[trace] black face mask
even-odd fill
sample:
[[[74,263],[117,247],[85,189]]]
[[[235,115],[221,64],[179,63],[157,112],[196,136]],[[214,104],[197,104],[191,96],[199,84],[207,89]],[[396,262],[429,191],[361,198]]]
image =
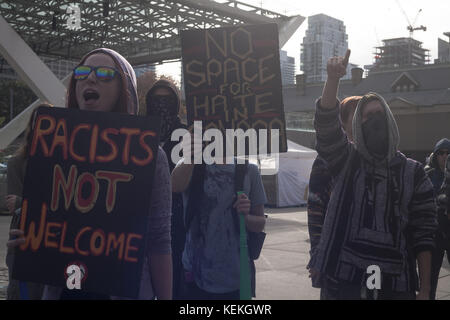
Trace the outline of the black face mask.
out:
[[[386,116],[381,113],[377,113],[372,116],[365,122],[362,125],[363,135],[366,147],[372,156],[379,158],[383,158],[387,155],[388,149],[388,130]]]
[[[160,141],[166,141],[170,137],[172,128],[175,122],[176,123],[178,102],[176,97],[172,95],[155,95],[151,97],[150,103],[147,107],[147,116],[155,115],[161,117],[161,124]]]

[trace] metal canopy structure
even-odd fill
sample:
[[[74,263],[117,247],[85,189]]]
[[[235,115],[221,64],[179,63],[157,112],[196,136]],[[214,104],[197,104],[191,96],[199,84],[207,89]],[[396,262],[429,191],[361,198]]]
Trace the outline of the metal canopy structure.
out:
[[[0,149],[4,148],[23,132],[33,109],[42,102],[49,102],[58,106],[64,106],[65,86],[70,74],[61,83],[41,60],[38,55],[49,56],[78,60],[91,50],[101,47],[108,47],[121,53],[134,66],[156,63],[181,58],[180,31],[187,29],[210,28],[242,24],[277,23],[279,28],[279,40],[281,49],[306,18],[298,15],[290,17],[237,1],[217,0],[90,0],[81,1],[53,0],[48,1],[38,0],[0,0],[0,57],[7,61],[39,98],[25,110],[0,130]],[[75,31],[68,27],[68,20],[74,16],[73,4],[79,8],[80,28]]]
[[[305,19],[301,16],[286,16],[237,1],[187,0],[95,0],[77,1],[54,0],[48,1],[2,0],[0,4],[0,14],[31,48],[38,55],[56,56],[68,59],[79,59],[86,53],[97,47],[109,47],[121,53],[134,65],[154,63],[181,58],[179,30],[218,27],[240,24],[278,23],[280,38],[280,48],[284,45]],[[80,10],[81,28],[76,30],[69,29],[67,22],[73,12],[67,9],[75,2]]]

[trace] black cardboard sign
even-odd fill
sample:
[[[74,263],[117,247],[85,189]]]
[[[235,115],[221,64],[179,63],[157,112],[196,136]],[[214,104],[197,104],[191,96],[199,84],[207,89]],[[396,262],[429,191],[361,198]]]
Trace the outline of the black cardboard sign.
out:
[[[202,121],[203,130],[211,128],[218,128],[224,133],[226,129],[236,129],[240,128],[245,131],[250,128],[258,129],[265,129],[269,130],[268,141],[270,146],[270,129],[279,129],[280,138],[279,143],[280,152],[287,152],[287,146],[284,111],[283,105],[279,50],[278,29],[277,24],[265,24],[261,25],[244,25],[214,29],[181,31],[183,70],[188,122],[190,126],[194,121]]]
[[[146,245],[146,238],[152,186],[158,147],[159,120],[108,112],[95,112],[61,108],[40,107],[37,113],[26,171],[20,227],[25,233],[26,242],[16,249],[13,278],[20,280],[46,284],[66,288],[67,267],[72,264],[79,264],[84,274],[80,287],[86,291],[134,298],[138,295]]]

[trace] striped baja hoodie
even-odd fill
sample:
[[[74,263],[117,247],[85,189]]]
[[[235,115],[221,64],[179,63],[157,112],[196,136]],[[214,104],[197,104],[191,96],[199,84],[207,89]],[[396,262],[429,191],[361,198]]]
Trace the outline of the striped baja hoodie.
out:
[[[377,95],[385,110],[389,133],[389,152],[383,161],[373,159],[365,145],[362,130],[362,109],[367,101],[364,97],[357,106],[353,122],[354,144],[349,142],[339,122],[339,101],[334,109],[323,109],[318,99],[316,109],[315,124],[318,153],[327,163],[335,183],[330,198],[321,234],[319,243],[313,252],[309,266],[329,278],[365,287],[367,278],[366,269],[373,264],[379,266],[381,271],[381,289],[399,292],[411,292],[418,289],[418,278],[416,268],[416,256],[423,251],[431,251],[434,247],[434,235],[437,228],[437,216],[432,184],[420,163],[406,157],[398,151],[399,137],[397,125],[388,105],[382,97]]]

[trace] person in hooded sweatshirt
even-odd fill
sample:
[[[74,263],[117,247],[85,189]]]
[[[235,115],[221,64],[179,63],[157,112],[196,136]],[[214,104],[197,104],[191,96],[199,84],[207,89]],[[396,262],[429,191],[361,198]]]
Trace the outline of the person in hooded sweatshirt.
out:
[[[429,299],[431,255],[434,245],[434,237],[437,227],[437,216],[432,184],[420,163],[407,158],[398,151],[399,135],[395,120],[385,100],[376,93],[365,94],[358,104],[352,124],[353,143],[349,142],[339,122],[339,103],[337,96],[340,78],[346,74],[350,51],[343,57],[330,58],[327,68],[328,76],[321,98],[317,100],[315,124],[318,154],[326,161],[334,180],[334,186],[328,205],[320,240],[310,267],[317,274],[335,280],[322,286],[323,297],[327,299]],[[417,276],[416,261],[420,272]]]
[[[430,299],[434,300],[436,297],[436,291],[438,283],[439,275],[443,260],[445,250],[447,249],[447,257],[450,253],[448,249],[450,240],[446,234],[446,228],[448,228],[449,223],[448,218],[442,210],[438,210],[439,229],[436,235],[436,247],[432,257],[431,278],[431,286]],[[425,169],[433,184],[435,198],[439,195],[444,181],[445,165],[446,160],[450,153],[450,140],[443,137],[435,146],[433,152],[428,159],[428,162]]]
[[[166,80],[158,80],[147,93],[146,98],[147,116],[157,116],[161,118],[160,144],[165,152],[169,162],[169,170],[172,171],[176,165],[172,160],[171,154],[178,141],[172,141],[171,138],[173,132],[178,129],[186,129],[185,125],[181,123],[179,116],[180,102],[178,91],[174,84]],[[173,287],[172,291],[174,300],[180,299],[181,289],[181,280],[184,274],[182,264],[182,253],[184,249],[185,239],[185,235],[183,215],[183,202],[181,193],[172,193],[172,209],[171,232],[172,253],[173,275]]]
[[[134,115],[138,115],[138,103],[136,87],[136,77],[133,69],[126,59],[114,50],[103,48],[92,51],[85,55],[75,69],[67,90],[66,104],[68,108],[74,108],[83,110],[124,113]],[[159,148],[156,163],[154,181],[151,192],[150,213],[148,217],[148,241],[144,260],[138,299],[171,299],[172,282],[171,241],[170,237],[171,201],[171,185],[167,159],[163,150]],[[83,290],[74,290],[46,285],[43,294],[43,299],[58,300],[72,300],[121,299],[123,297],[114,297]],[[24,243],[23,231],[14,229],[10,234],[19,238],[8,241],[8,247],[14,247]],[[101,70],[95,68],[102,66]]]
[[[326,161],[319,156],[317,156],[312,166],[309,182],[308,198],[307,202],[308,228],[310,239],[310,261],[312,261],[316,251],[317,245],[319,244],[323,225],[325,218],[328,204],[333,187],[333,177],[328,168]],[[353,141],[352,130],[352,120],[358,103],[362,97],[360,96],[352,96],[346,98],[341,102],[339,107],[340,111],[340,118],[342,126],[349,140]],[[321,284],[324,280],[316,276],[310,268],[308,263],[307,269],[309,269],[313,287],[320,288]]]

